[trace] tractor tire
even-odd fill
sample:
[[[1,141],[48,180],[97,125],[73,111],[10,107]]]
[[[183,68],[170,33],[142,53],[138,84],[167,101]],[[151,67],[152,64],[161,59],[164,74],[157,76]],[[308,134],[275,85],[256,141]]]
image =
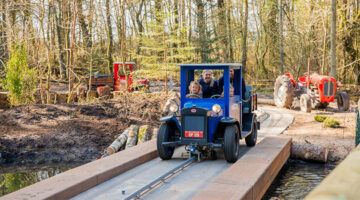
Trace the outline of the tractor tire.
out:
[[[163,160],[168,160],[172,158],[174,151],[175,147],[166,147],[162,145],[163,142],[167,142],[169,141],[169,137],[174,131],[170,125],[166,123],[162,123],[160,127],[158,132],[157,141],[157,149],[159,157]]]
[[[224,152],[225,160],[230,163],[233,163],[237,161],[239,153],[239,130],[237,126],[238,125],[232,124],[234,125],[230,125],[225,128],[224,137]]]
[[[294,87],[289,77],[285,75],[280,75],[282,76],[277,77],[274,88],[274,101],[276,106],[281,107],[289,108],[293,105],[292,104],[294,97]]]
[[[350,99],[346,92],[340,92],[339,94],[338,92],[337,99],[337,103],[339,111],[348,111],[349,109],[350,103]]]
[[[306,112],[311,112],[311,100],[310,95],[306,94],[302,94],[300,98],[300,107],[301,111]]]
[[[257,122],[256,118],[254,118],[253,123],[253,128],[251,134],[246,137],[245,138],[246,145],[250,147],[253,146],[255,146],[257,139],[257,130],[258,132]]]

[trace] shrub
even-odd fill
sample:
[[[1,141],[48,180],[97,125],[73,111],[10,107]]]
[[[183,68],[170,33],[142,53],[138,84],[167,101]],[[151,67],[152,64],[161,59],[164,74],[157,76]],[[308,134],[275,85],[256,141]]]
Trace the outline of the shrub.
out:
[[[317,121],[320,122],[321,122],[325,121],[327,118],[327,116],[317,115],[313,118]]]
[[[5,78],[2,80],[4,88],[9,91],[9,99],[11,105],[17,105],[29,103],[34,102],[34,95],[36,87],[37,81],[37,71],[35,68],[29,69],[27,60],[26,56],[26,50],[24,45],[20,44],[21,45],[13,45],[11,49],[11,57],[7,64],[5,71]]]
[[[340,126],[340,122],[339,121],[332,118],[326,118],[328,119],[324,120],[324,125],[325,127],[338,128]]]

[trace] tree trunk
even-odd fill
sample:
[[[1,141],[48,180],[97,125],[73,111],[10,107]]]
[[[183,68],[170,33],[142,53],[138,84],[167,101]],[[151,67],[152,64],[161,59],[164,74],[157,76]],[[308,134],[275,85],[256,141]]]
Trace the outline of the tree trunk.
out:
[[[217,9],[218,21],[218,34],[220,45],[222,50],[222,54],[220,56],[224,59],[219,61],[223,62],[229,62],[228,55],[228,43],[227,36],[228,30],[227,30],[225,13],[226,11],[225,7],[224,0],[217,0],[217,4],[218,10]]]
[[[91,41],[87,23],[85,22],[85,18],[83,14],[82,1],[83,0],[78,0],[77,2],[77,6],[78,12],[77,12],[81,29],[82,34],[87,48],[90,48],[92,45],[92,41]]]
[[[227,25],[228,31],[227,35],[228,43],[228,62],[234,62],[234,58],[233,45],[232,34],[232,30],[231,17],[232,7],[229,5],[233,5],[231,4],[231,0],[228,0],[228,4],[227,17]]]
[[[113,39],[112,29],[111,22],[110,7],[110,0],[106,0],[105,2],[106,14],[106,20],[108,31],[108,40],[109,40],[107,53],[108,61],[107,70],[108,68],[108,73],[111,73],[112,71],[113,60],[112,57]]]
[[[61,31],[60,22],[57,12],[55,6],[53,6],[53,9],[55,17],[56,30],[58,42],[58,54],[60,74],[62,80],[66,79],[66,68],[63,53],[63,47]],[[59,7],[60,7],[60,2],[59,5],[58,3]]]
[[[143,44],[142,45],[142,40],[144,29],[142,22],[140,19],[140,15],[142,12],[143,6],[145,2],[145,0],[141,0],[138,12],[136,12],[136,22],[138,27],[139,35],[140,38],[137,50],[137,55],[141,54],[140,53],[141,48]]]
[[[327,147],[319,146],[307,143],[300,143],[292,142],[291,153],[291,158],[295,159],[299,159],[307,161],[318,162],[326,163],[328,158],[329,148]]]
[[[73,92],[74,76],[73,72],[74,66],[74,52],[75,34],[76,14],[76,0],[73,0],[73,17],[71,33],[71,37],[70,52],[70,58],[69,73],[69,97],[67,101],[68,104],[71,100],[72,92]]]
[[[197,30],[199,37],[197,42],[198,44],[198,51],[200,54],[202,64],[208,62],[208,50],[209,48],[207,39],[206,28],[205,11],[205,2],[204,4],[203,0],[195,0],[196,4],[196,8],[197,12],[196,11],[197,17]]]
[[[282,0],[280,0],[279,5],[279,41],[280,57],[280,74],[284,74],[284,69],[283,65],[284,67],[283,54],[283,32],[282,28],[283,24],[281,23],[283,23],[282,14],[283,5]]]
[[[337,78],[336,75],[336,0],[331,0],[331,7],[332,11],[331,18],[331,76],[335,78],[335,79]]]
[[[127,74],[126,67],[127,67],[126,64],[127,55],[126,54],[126,21],[125,6],[126,0],[123,0],[121,4],[121,14],[122,28],[121,49],[122,65],[122,69],[125,76],[126,84],[126,91],[129,91],[129,81],[128,79],[129,75]]]
[[[0,59],[4,62],[2,63],[0,63],[0,71],[3,71],[5,66],[4,64],[7,61],[8,57],[8,53],[7,34],[7,27],[6,20],[7,22],[6,15],[6,7],[7,2],[6,0],[2,0],[1,3],[1,8],[2,12],[1,16],[2,20],[0,24],[0,46]]]
[[[246,0],[244,0],[245,11],[244,22],[244,27],[243,38],[242,55],[242,73],[244,74],[246,73],[246,69],[247,51],[247,36],[248,18],[248,1]]]

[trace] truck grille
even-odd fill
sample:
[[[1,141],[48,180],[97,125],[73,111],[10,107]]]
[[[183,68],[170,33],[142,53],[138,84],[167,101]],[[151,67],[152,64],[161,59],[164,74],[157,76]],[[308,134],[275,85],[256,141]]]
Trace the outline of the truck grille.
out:
[[[184,135],[185,137],[196,138],[203,138],[203,134],[205,125],[205,117],[203,116],[185,116],[184,119],[185,124],[184,125],[185,135]]]
[[[324,88],[323,86],[324,96],[329,97],[333,96],[334,94],[334,82],[329,81],[325,81],[327,82],[324,82]]]

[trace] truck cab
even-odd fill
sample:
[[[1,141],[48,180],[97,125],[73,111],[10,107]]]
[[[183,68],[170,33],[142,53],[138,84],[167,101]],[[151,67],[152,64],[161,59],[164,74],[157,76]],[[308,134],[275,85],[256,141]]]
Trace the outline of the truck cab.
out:
[[[239,139],[245,139],[247,146],[255,146],[257,137],[257,131],[260,127],[253,112],[257,107],[257,97],[254,93],[250,85],[246,86],[246,92],[242,95],[242,79],[241,64],[232,63],[230,64],[185,64],[179,65],[180,69],[181,89],[181,101],[180,105],[170,105],[171,115],[159,119],[162,123],[159,129],[157,143],[157,147],[160,158],[164,160],[171,159],[176,146],[180,146],[185,145],[185,148],[192,153],[196,151],[205,156],[212,156],[216,148],[224,150],[225,159],[229,162],[233,163],[238,159],[239,149]],[[203,70],[210,70],[214,70],[224,78],[224,86],[222,94],[215,94],[208,98],[188,98],[190,81],[196,81],[196,76]],[[234,69],[234,77],[230,81],[230,69]],[[230,93],[230,86],[235,90]]]

